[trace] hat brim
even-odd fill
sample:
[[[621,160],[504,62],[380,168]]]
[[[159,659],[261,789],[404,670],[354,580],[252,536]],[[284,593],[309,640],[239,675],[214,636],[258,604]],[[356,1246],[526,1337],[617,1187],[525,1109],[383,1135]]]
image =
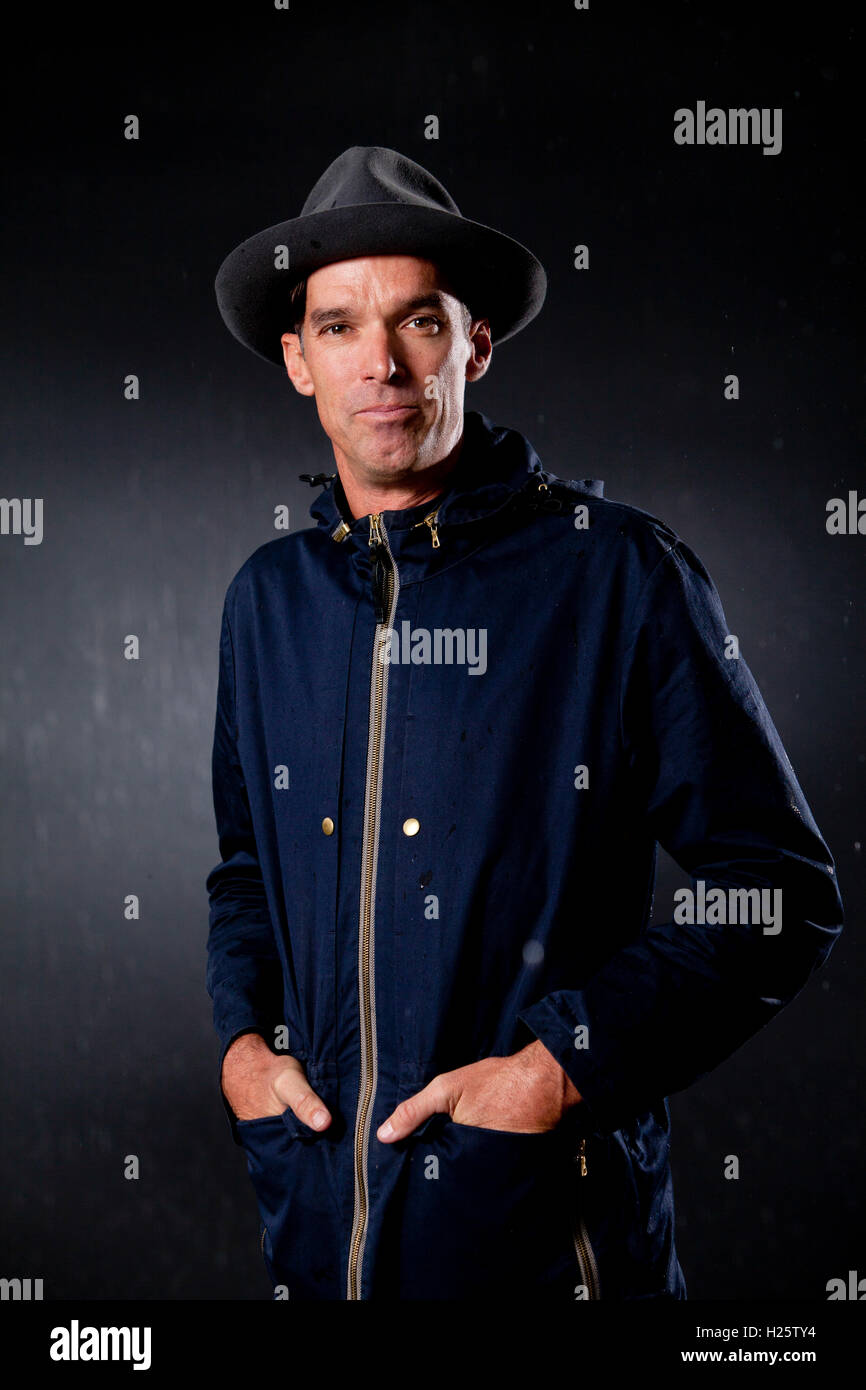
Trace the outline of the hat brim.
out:
[[[238,341],[264,359],[283,366],[281,336],[294,330],[290,317],[290,289],[298,280],[335,261],[380,254],[407,254],[436,262],[475,316],[489,319],[494,345],[513,336],[537,315],[545,298],[547,278],[541,263],[524,245],[494,229],[446,211],[396,202],[381,202],[331,209],[275,224],[241,243],[222,262],[215,281],[217,303],[226,325]],[[288,248],[288,267],[276,268],[277,247]]]

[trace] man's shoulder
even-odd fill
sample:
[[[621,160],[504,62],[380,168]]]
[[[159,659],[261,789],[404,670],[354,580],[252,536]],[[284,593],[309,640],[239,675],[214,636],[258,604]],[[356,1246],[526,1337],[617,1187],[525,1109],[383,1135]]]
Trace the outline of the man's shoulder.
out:
[[[583,534],[596,546],[600,546],[651,567],[672,550],[684,547],[685,543],[673,527],[655,514],[634,505],[602,495],[600,485],[588,479],[572,479],[548,473],[546,474],[552,494],[562,504],[559,513],[579,535]]]
[[[303,556],[307,555],[320,539],[319,528],[314,525],[265,542],[255,549],[235,572],[227,587],[226,594],[227,603],[256,590],[275,577],[281,579],[291,576]]]

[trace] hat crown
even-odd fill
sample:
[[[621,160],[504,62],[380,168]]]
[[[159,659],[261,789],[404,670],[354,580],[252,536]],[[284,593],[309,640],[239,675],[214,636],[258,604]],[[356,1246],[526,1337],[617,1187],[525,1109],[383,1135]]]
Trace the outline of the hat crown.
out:
[[[300,215],[263,229],[234,248],[220,265],[215,284],[218,306],[227,326],[241,344],[284,369],[283,335],[294,321],[288,294],[291,286],[331,263],[373,256],[411,256],[434,263],[450,283],[453,292],[478,317],[486,317],[497,345],[523,328],[538,312],[545,298],[546,276],[542,265],[525,246],[492,227],[465,218],[444,185],[426,169],[400,152],[381,146],[351,146],[332,161],[310,191]]]
[[[304,204],[301,215],[305,216],[338,208],[387,202],[424,207],[461,215],[458,206],[442,184],[426,169],[393,149],[377,146],[353,146],[341,153],[328,167],[317,181]]]

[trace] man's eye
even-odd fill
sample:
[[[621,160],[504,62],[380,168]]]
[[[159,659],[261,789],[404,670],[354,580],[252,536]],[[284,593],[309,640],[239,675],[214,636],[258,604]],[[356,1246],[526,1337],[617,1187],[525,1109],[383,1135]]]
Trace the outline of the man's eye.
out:
[[[408,323],[413,324],[419,323],[436,325],[437,329],[441,327],[441,322],[436,316],[429,316],[419,315],[412,318]],[[344,323],[335,323],[325,326],[322,330],[323,335],[342,336],[334,332],[335,330],[349,327]]]

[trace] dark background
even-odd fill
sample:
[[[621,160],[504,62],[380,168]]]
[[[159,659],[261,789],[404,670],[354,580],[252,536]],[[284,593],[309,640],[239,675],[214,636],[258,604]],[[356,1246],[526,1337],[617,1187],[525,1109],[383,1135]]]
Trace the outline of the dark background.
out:
[[[222,326],[211,287],[219,262],[240,239],[297,212],[321,171],[349,144],[388,144],[432,169],[467,214],[526,242],[549,270],[549,297],[539,318],[495,353],[488,377],[467,390],[467,405],[524,432],[556,474],[603,477],[607,494],[661,516],[706,563],[836,862],[848,926],[828,965],[778,1020],[717,1071],[671,1101],[680,1254],[692,1299],[826,1298],[826,1280],[865,1270],[861,1132],[864,711],[863,537],[826,534],[826,500],[865,486],[859,281],[861,162],[859,25],[829,7],[770,7],[737,19],[726,6],[524,5],[339,6],[292,1],[288,13],[260,5],[115,8],[104,22],[43,8],[5,45],[5,175],[2,496],[44,498],[44,543],[0,535],[2,1010],[0,1276],[44,1278],[46,1299],[265,1299],[271,1294],[258,1251],[258,1217],[241,1150],[232,1144],[216,1086],[217,1047],[205,988],[206,874],[219,857],[209,788],[220,611],[227,583],[250,552],[273,535],[273,507],[286,502],[297,530],[314,495],[296,475],[335,468],[312,403],[296,395],[282,373],[242,349]],[[707,105],[783,108],[783,151],[674,145],[673,111]],[[655,914],[666,919],[681,872],[663,858]],[[141,660],[123,660],[125,634],[140,635]],[[576,243],[590,246],[590,271],[571,268]],[[124,920],[125,894],[140,894],[141,920]],[[723,399],[723,377],[739,374],[741,400]],[[140,375],[141,400],[123,400],[126,374]],[[124,1180],[124,1155],[139,1155],[141,1179]],[[141,118],[139,142],[122,138],[128,113]],[[740,1156],[740,1180],[723,1179],[725,1155]],[[439,141],[424,140],[424,117],[439,115]]]

